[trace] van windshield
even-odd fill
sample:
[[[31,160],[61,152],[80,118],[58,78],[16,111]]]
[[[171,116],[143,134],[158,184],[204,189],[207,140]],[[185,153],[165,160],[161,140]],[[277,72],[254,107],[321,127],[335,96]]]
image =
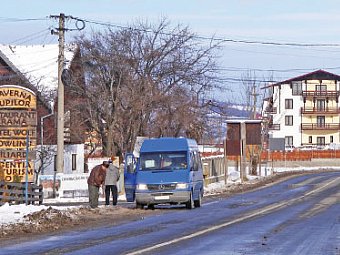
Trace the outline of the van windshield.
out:
[[[175,170],[186,169],[187,167],[187,156],[186,152],[156,152],[152,153],[142,153],[140,156],[140,160],[141,170]]]

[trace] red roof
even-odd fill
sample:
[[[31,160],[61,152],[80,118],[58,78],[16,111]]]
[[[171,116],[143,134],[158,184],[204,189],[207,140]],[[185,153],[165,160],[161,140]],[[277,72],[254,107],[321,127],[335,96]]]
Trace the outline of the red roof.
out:
[[[320,69],[303,75],[299,76],[283,81],[276,83],[263,87],[264,88],[272,87],[273,86],[277,86],[282,84],[286,84],[294,81],[313,80],[340,80],[340,76],[326,71]]]

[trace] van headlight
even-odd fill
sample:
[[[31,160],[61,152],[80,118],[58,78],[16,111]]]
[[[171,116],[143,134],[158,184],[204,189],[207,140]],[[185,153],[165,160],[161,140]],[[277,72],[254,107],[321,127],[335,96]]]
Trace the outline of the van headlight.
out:
[[[146,184],[138,184],[136,188],[138,189],[136,190],[148,190],[148,188]]]
[[[187,189],[188,188],[188,184],[186,183],[177,183],[176,188],[177,189]]]

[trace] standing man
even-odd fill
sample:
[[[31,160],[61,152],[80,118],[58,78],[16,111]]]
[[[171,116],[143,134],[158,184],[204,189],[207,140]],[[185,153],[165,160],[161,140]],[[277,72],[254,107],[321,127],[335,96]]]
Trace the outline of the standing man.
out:
[[[93,168],[87,181],[88,185],[89,197],[89,203],[91,208],[95,208],[98,207],[99,190],[100,186],[104,184],[105,181],[106,171],[109,166],[109,162],[107,161],[103,161],[102,165],[98,165]]]
[[[113,164],[115,158],[116,157],[112,156],[110,161],[109,162],[109,167],[106,172],[105,183],[105,197],[106,205],[109,205],[110,197],[110,191],[111,191],[113,199],[113,205],[116,205],[118,196],[117,183],[120,177],[119,168]]]

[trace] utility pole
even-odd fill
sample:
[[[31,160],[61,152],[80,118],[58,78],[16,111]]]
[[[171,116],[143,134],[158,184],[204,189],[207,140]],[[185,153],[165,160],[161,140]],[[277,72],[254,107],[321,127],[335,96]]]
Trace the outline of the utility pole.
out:
[[[240,125],[240,176],[241,182],[242,184],[245,180],[246,176],[246,166],[247,162],[246,155],[246,150],[247,146],[246,141],[246,124],[245,122],[241,122]]]
[[[61,12],[60,15],[54,16],[49,16],[52,18],[59,18],[59,27],[56,29],[57,31],[52,30],[51,33],[53,35],[58,35],[59,37],[58,41],[59,41],[58,69],[58,79],[57,102],[57,150],[56,169],[54,169],[53,190],[53,197],[57,196],[55,192],[56,174],[58,173],[62,173],[64,169],[64,85],[62,81],[62,74],[64,67],[64,45],[65,39],[64,35],[65,31],[65,15]]]
[[[59,32],[58,30],[59,38],[59,45],[58,68],[58,96],[57,100],[58,105],[57,106],[58,111],[57,114],[57,159],[56,170],[59,174],[63,172],[64,164],[64,85],[62,81],[62,74],[64,67],[64,44],[65,40],[64,35],[65,16],[62,12],[59,17]]]
[[[58,35],[59,37],[58,41],[59,41],[58,69],[58,77],[57,106],[57,151],[56,168],[54,172],[54,189],[55,187],[55,181],[56,173],[62,173],[64,170],[64,124],[65,120],[64,105],[64,85],[62,80],[62,76],[64,69],[64,53],[65,35],[65,31],[79,31],[85,29],[85,21],[81,19],[74,17],[70,16],[66,16],[62,12],[58,15],[51,15],[50,18],[59,19],[59,27],[52,30],[51,33],[53,35]],[[70,19],[75,20],[75,28],[65,28],[65,19]]]
[[[254,82],[253,87],[253,91],[251,95],[253,96],[253,100],[252,119],[256,119],[256,112],[257,96],[260,95],[256,93],[256,85]]]

